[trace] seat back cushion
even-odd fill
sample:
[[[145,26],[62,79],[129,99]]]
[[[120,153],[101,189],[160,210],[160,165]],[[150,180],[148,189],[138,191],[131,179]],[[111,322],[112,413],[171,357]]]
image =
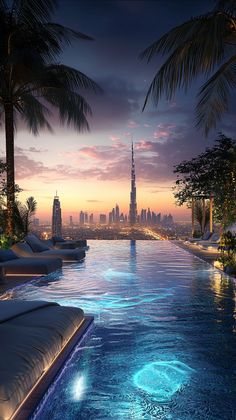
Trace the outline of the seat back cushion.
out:
[[[41,252],[49,250],[49,247],[44,244],[43,241],[42,241],[34,235],[32,234],[30,234],[25,237],[25,240],[29,245],[33,251],[34,252]]]
[[[61,237],[57,236],[53,236],[52,239],[54,246],[56,242],[66,242],[64,241],[66,240]]]
[[[210,238],[211,234],[211,232],[209,231],[207,231],[203,234],[202,239],[203,240],[208,240]]]
[[[18,259],[19,257],[10,249],[4,250],[6,249],[1,249],[0,252],[0,262],[4,262],[9,261],[14,259]]]

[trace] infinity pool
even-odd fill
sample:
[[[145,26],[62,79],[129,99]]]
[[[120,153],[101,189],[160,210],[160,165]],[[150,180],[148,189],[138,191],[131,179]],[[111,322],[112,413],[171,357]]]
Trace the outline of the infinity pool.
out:
[[[46,399],[33,417],[38,420],[125,420],[157,419],[166,420],[214,420],[236,420],[236,363],[235,284],[229,278],[197,258],[167,241],[90,241],[90,247],[84,263],[64,266],[63,273],[52,275],[19,288],[13,294],[13,298],[55,300],[61,304],[82,307],[86,313],[95,314],[95,325],[82,348],[76,351]]]

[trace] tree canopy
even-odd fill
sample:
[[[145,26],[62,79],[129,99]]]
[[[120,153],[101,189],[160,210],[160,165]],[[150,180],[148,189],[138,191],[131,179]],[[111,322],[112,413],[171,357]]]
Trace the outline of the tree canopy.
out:
[[[193,197],[197,199],[205,197],[209,198],[212,194],[214,198],[214,212],[215,218],[222,226],[226,226],[236,221],[236,141],[221,134],[220,134],[213,147],[209,148],[198,156],[189,161],[184,161],[177,165],[174,171],[177,175],[176,184],[174,190],[174,194],[177,205],[190,204]]]

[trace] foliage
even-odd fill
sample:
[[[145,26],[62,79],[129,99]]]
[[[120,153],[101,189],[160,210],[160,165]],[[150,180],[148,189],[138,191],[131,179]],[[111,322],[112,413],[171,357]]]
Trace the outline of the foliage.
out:
[[[5,234],[0,234],[0,248],[3,249],[8,249],[15,243],[19,241],[19,239],[23,239],[15,235],[14,236],[10,236]]]
[[[30,225],[37,208],[37,203],[34,197],[27,198],[25,203],[21,203],[19,200],[15,201],[14,210],[14,215],[15,235],[8,235],[4,233],[2,236],[1,243],[3,241],[7,248],[9,243],[14,242],[23,238],[29,231]],[[7,228],[6,209],[6,204],[3,200],[0,209],[0,225],[3,232],[6,232]]]
[[[61,123],[71,125],[79,131],[89,130],[87,118],[91,113],[90,107],[83,95],[84,90],[88,90],[97,93],[102,91],[95,82],[78,70],[57,62],[65,45],[69,45],[75,39],[92,40],[88,36],[50,21],[57,4],[56,0],[14,0],[6,2],[0,0],[0,111],[5,119],[7,178],[7,202],[8,232],[13,233],[14,227],[14,168],[14,135],[17,125],[17,117],[21,118],[32,133],[36,135],[40,129],[52,129],[48,120],[57,112]]]
[[[206,135],[210,129],[215,127],[224,112],[228,111],[230,95],[233,90],[236,86],[236,74],[235,70],[236,62],[236,0],[218,0],[216,5],[209,13],[193,18],[186,22],[172,29],[151,45],[140,55],[141,59],[146,58],[148,62],[156,55],[167,55],[167,59],[157,72],[149,88],[144,105],[144,107],[151,96],[156,107],[163,95],[169,100],[173,98],[177,89],[181,88],[188,89],[194,79],[200,76],[206,80],[198,93],[198,101],[196,107],[196,122],[197,126],[204,128]]]
[[[219,262],[223,264],[224,269],[228,267],[232,268],[233,270],[235,267],[235,273],[236,271],[236,258],[235,260],[236,254],[236,235],[229,231],[226,231],[221,237],[219,249],[220,251],[220,256],[218,259]]]
[[[192,197],[209,197],[211,193],[214,197],[214,220],[217,221],[224,227],[228,226],[236,220],[236,208],[235,204],[236,200],[236,141],[228,138],[221,134],[212,148],[207,148],[206,151],[190,161],[184,161],[175,167],[174,173],[177,173],[177,180],[174,190],[174,194],[177,205],[182,205],[185,203],[190,207]]]

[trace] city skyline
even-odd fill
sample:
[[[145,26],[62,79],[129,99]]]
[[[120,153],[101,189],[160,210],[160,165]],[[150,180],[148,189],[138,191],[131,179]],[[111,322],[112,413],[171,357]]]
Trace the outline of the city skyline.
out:
[[[139,54],[149,45],[172,27],[182,23],[190,18],[204,13],[212,9],[212,2],[208,0],[189,1],[183,0],[180,11],[174,0],[144,1],[79,1],[68,0],[66,4],[62,1],[54,20],[94,37],[94,42],[77,41],[67,48],[61,57],[63,63],[76,67],[99,83],[105,92],[102,96],[85,95],[92,108],[93,116],[89,121],[91,129],[89,133],[77,133],[71,128],[61,127],[57,115],[53,116],[52,124],[54,132],[42,131],[37,138],[29,133],[21,121],[16,136],[16,181],[24,191],[18,196],[22,202],[29,196],[33,195],[38,204],[37,218],[48,221],[51,217],[51,203],[56,190],[60,196],[64,219],[74,215],[82,208],[96,217],[100,214],[108,212],[117,201],[125,213],[129,212],[130,137],[134,138],[136,177],[138,189],[138,210],[149,207],[161,213],[171,213],[176,220],[190,220],[189,209],[176,207],[172,191],[175,180],[172,167],[185,159],[189,159],[197,155],[213,144],[216,137],[216,132],[220,131],[233,136],[235,120],[232,112],[227,115],[207,139],[194,126],[194,98],[197,88],[196,82],[187,94],[180,91],[172,102],[162,100],[157,110],[149,103],[146,110],[142,112],[145,95],[157,68],[161,62],[159,57],[149,64],[138,59]],[[1,155],[6,154],[1,142]]]

